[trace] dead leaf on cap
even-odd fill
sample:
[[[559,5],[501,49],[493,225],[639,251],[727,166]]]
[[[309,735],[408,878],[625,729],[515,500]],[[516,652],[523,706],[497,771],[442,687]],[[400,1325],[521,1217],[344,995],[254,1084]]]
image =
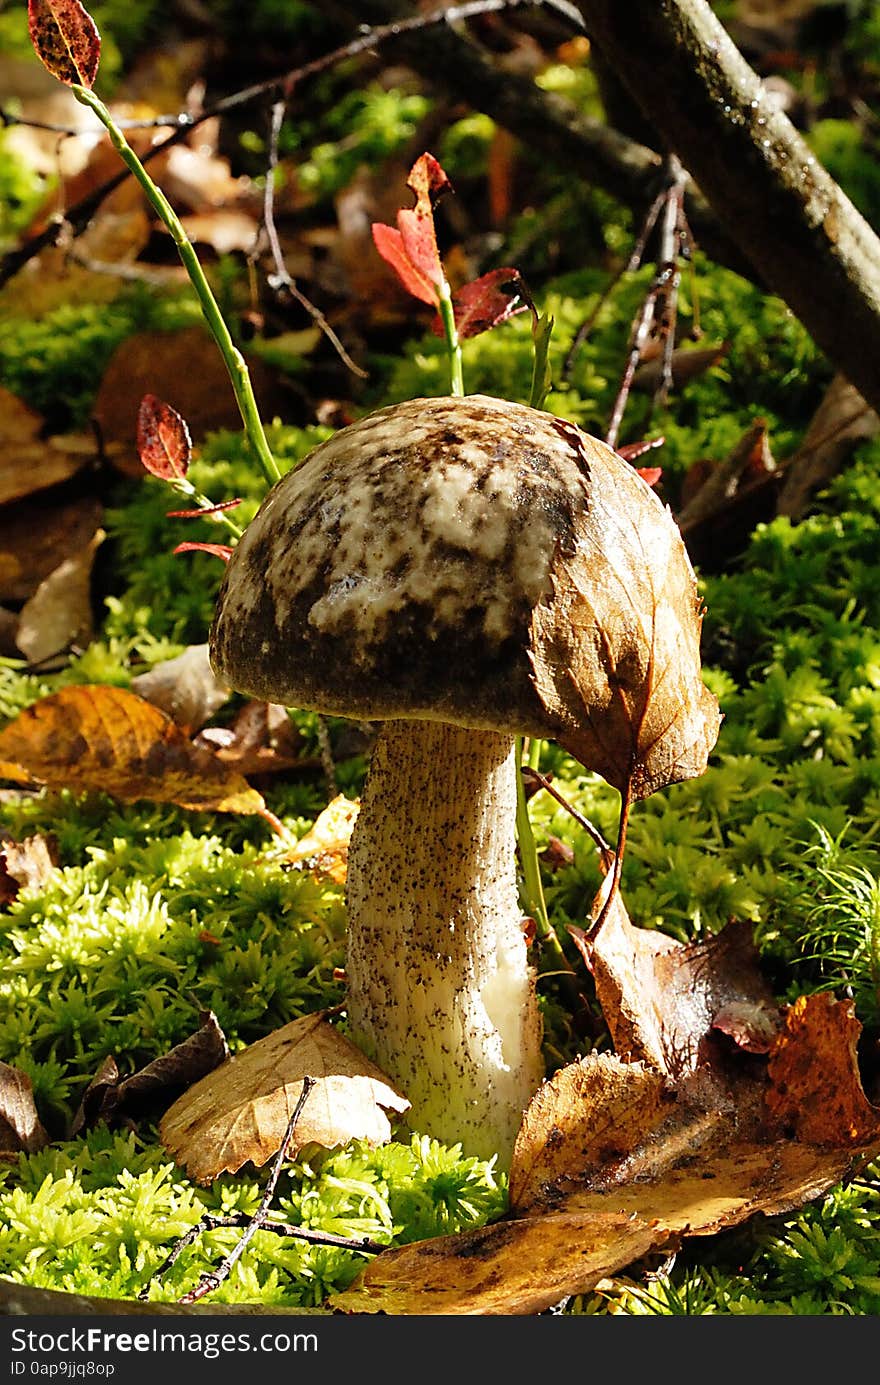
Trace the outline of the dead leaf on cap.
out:
[[[720,721],[716,699],[702,681],[700,656],[701,606],[693,570],[675,520],[642,479],[610,449],[560,420],[555,427],[577,453],[589,504],[575,552],[557,554],[549,575],[555,595],[534,609],[532,655],[536,689],[547,712],[561,725],[556,740],[586,766],[621,791],[638,800],[672,783],[701,774],[717,738]]]
[[[18,783],[37,781],[49,786],[84,791],[102,791],[127,803],[143,799],[174,803],[189,809],[266,815],[264,798],[240,776],[217,761],[209,751],[190,742],[170,718],[132,692],[104,685],[69,686],[33,704],[0,731],[0,776]]]
[[[541,1312],[569,1294],[589,1292],[603,1275],[620,1270],[651,1250],[673,1250],[684,1237],[715,1234],[755,1215],[787,1212],[822,1194],[880,1152],[880,1111],[866,1103],[855,1064],[852,1006],[819,995],[792,1005],[768,1067],[744,1055],[722,1083],[711,1072],[693,1071],[675,1084],[651,1065],[595,1052],[562,1070],[540,1089],[527,1110],[515,1147],[510,1175],[511,1211],[505,1219],[488,1227],[381,1253],[329,1306],[335,1310],[400,1314],[516,1314]],[[797,1113],[803,1113],[798,1130],[791,1130]]]
[[[170,1109],[159,1124],[160,1137],[167,1150],[197,1183],[208,1183],[224,1172],[234,1173],[249,1161],[260,1167],[277,1153],[307,1076],[316,1082],[299,1117],[289,1155],[312,1143],[329,1149],[357,1137],[377,1145],[390,1139],[391,1127],[386,1111],[405,1112],[410,1103],[371,1062],[318,1012],[294,1021],[248,1047],[189,1089]]]
[[[25,1073],[10,1065],[0,1062],[0,1162],[16,1159],[19,1152],[33,1153],[42,1148],[48,1143],[48,1136],[39,1120],[34,1102],[31,1080]]]

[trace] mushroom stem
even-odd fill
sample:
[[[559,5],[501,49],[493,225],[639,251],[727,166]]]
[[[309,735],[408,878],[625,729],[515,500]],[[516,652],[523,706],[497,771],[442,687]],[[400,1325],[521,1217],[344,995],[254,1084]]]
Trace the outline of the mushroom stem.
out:
[[[376,743],[349,852],[347,890],[349,919],[347,1008],[353,1037],[399,1085],[411,1102],[411,1126],[481,1157],[495,1155],[507,1166],[523,1111],[544,1077],[534,969],[529,966],[516,885],[515,834],[517,768],[512,737],[427,721],[389,721],[383,725]]]

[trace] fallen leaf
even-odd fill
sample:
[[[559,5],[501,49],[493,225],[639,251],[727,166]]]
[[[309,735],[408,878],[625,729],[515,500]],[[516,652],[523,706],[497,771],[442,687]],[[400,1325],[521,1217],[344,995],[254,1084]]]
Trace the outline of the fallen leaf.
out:
[[[681,536],[670,513],[635,471],[608,448],[559,419],[554,425],[578,456],[588,502],[574,552],[556,555],[550,570],[551,598],[536,605],[532,618],[534,683],[546,711],[560,725],[555,737],[564,748],[615,787],[638,800],[676,781],[702,773],[717,737],[720,720],[716,700],[702,682],[699,648],[702,614],[693,571]]]
[[[74,646],[85,647],[91,640],[94,632],[91,581],[95,555],[105,536],[103,529],[97,529],[86,544],[59,564],[40,584],[21,610],[16,639],[18,647],[31,664],[39,664]]]
[[[65,503],[51,504],[45,500],[22,500],[4,508],[0,528],[0,602],[24,602],[34,594],[41,582],[67,558],[87,547],[101,524],[104,508],[96,498],[88,497]]]
[[[20,1152],[33,1153],[44,1147],[48,1142],[48,1136],[39,1120],[34,1102],[32,1084],[29,1076],[12,1066],[0,1061],[0,1162],[15,1160]]]
[[[67,480],[83,467],[95,452],[94,440],[61,437],[45,440],[40,437],[44,420],[22,401],[0,386],[0,504],[4,505],[24,498]]]
[[[177,724],[191,731],[200,729],[230,698],[230,689],[216,677],[210,665],[208,654],[208,644],[191,645],[179,656],[155,665],[148,671],[133,678],[130,686],[134,693],[157,707]]]
[[[47,882],[57,865],[54,841],[40,834],[35,834],[18,842],[5,832],[0,831],[0,907],[15,900],[22,888],[32,889],[41,887]]]
[[[78,0],[28,0],[28,16],[30,37],[37,55],[45,66],[57,79],[70,86],[77,84],[91,89],[96,77],[100,58],[101,39],[94,21]]]
[[[247,701],[238,713],[230,727],[206,727],[196,738],[196,743],[206,745],[222,763],[233,767],[246,776],[281,772],[288,769],[320,768],[320,759],[302,757],[299,751],[300,738],[285,707],[261,701]]]
[[[143,465],[152,475],[164,480],[184,479],[189,468],[192,450],[191,438],[186,421],[174,408],[153,394],[147,393],[140,402],[137,419],[137,440],[138,454]]]
[[[677,348],[672,355],[672,383],[677,390],[719,363],[730,350],[730,344],[725,342],[708,348]],[[632,383],[634,388],[652,392],[659,388],[662,380],[662,352],[658,341],[656,357],[639,366],[634,374]]]
[[[169,1051],[128,1077],[120,1079],[118,1067],[111,1055],[107,1057],[85,1092],[71,1127],[72,1136],[102,1120],[109,1122],[118,1119],[155,1102],[157,1096],[167,1100],[181,1088],[187,1088],[214,1070],[229,1058],[229,1048],[224,1034],[212,1010],[200,1013],[198,1030]]]
[[[332,1148],[356,1137],[377,1145],[390,1139],[391,1128],[386,1110],[402,1113],[410,1104],[371,1062],[318,1012],[296,1020],[246,1048],[187,1091],[170,1109],[160,1122],[159,1135],[166,1149],[197,1183],[209,1183],[224,1172],[234,1173],[249,1161],[260,1167],[278,1151],[307,1075],[316,1080],[296,1127],[289,1151],[291,1157],[310,1143]]]
[[[679,1079],[710,1059],[715,1020],[734,1004],[760,1007],[766,1019],[780,1013],[773,994],[761,972],[750,925],[735,922],[704,942],[683,944],[658,931],[633,926],[620,894],[616,891],[595,941],[589,945],[580,929],[570,930],[595,978],[596,994],[617,1053],[628,1060],[645,1060],[672,1079]]]
[[[743,1057],[739,1073],[725,1085],[697,1071],[674,1086],[650,1064],[626,1062],[616,1055],[593,1053],[557,1073],[532,1099],[516,1143],[510,1175],[511,1213],[495,1225],[381,1253],[346,1291],[331,1297],[326,1305],[339,1312],[518,1314],[542,1312],[570,1294],[589,1292],[603,1275],[620,1270],[651,1250],[670,1251],[688,1236],[717,1234],[759,1213],[773,1215],[791,1210],[819,1196],[880,1152],[880,1111],[866,1103],[854,1061],[851,1003],[832,1018],[836,1001],[815,995],[792,1006],[768,1069]],[[792,1138],[792,1118],[801,1119],[800,1131]],[[839,1042],[842,1029],[848,1034],[843,1054]]]
[[[818,488],[826,485],[839,472],[858,442],[875,437],[880,427],[880,417],[842,374],[834,376],[796,451],[785,461],[785,480],[778,500],[777,513],[796,519],[801,517],[811,497]]]
[[[55,788],[104,792],[127,803],[143,799],[175,803],[184,808],[224,812],[266,814],[264,799],[240,776],[221,764],[206,748],[193,745],[169,717],[132,692],[104,685],[69,686],[33,704],[0,731],[0,776],[18,783],[36,781]]]
[[[180,219],[191,242],[208,245],[214,249],[219,256],[239,251],[249,253],[255,245],[259,229],[259,223],[253,215],[243,209],[223,208],[189,215]]]
[[[339,885],[345,884],[350,840],[360,805],[341,794],[335,797],[317,818],[311,829],[284,858],[284,865],[307,864],[312,870],[326,875]]]

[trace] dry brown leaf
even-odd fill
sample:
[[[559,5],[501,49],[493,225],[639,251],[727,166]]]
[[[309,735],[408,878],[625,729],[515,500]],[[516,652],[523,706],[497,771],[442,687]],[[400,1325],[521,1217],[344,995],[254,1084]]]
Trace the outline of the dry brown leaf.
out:
[[[674,1087],[655,1069],[608,1054],[592,1054],[561,1072],[535,1096],[526,1114],[514,1153],[510,1177],[512,1211],[507,1219],[485,1228],[382,1253],[328,1306],[350,1312],[508,1314],[540,1312],[567,1295],[583,1292],[652,1249],[671,1249],[684,1236],[716,1234],[759,1212],[772,1215],[791,1210],[822,1194],[880,1151],[880,1111],[866,1102],[855,1066],[852,1007],[815,995],[792,1006],[768,1071],[745,1056],[732,1080],[723,1083],[703,1071],[692,1073]]]
[[[242,706],[230,727],[206,727],[196,738],[196,743],[208,746],[220,761],[246,775],[278,773],[290,769],[321,768],[321,759],[304,757],[299,753],[300,737],[285,707],[263,701],[248,701]]]
[[[815,491],[829,482],[840,470],[858,442],[875,437],[880,427],[880,417],[842,374],[834,376],[795,453],[785,463],[785,478],[777,507],[778,513],[796,519],[801,517]]]
[[[311,829],[284,858],[285,865],[308,864],[312,869],[328,876],[341,886],[345,883],[350,840],[360,805],[341,794],[335,797],[317,818]]]
[[[694,574],[679,532],[670,513],[632,467],[623,465],[612,451],[561,422],[557,426],[579,455],[589,501],[576,552],[556,555],[550,574],[555,596],[534,608],[532,641],[535,685],[546,710],[562,726],[556,738],[564,748],[623,792],[629,785],[636,800],[672,783],[702,773],[719,730],[717,701],[702,682],[699,646],[702,617]]]
[[[104,508],[97,499],[89,497],[54,505],[36,500],[23,500],[4,509],[0,526],[0,602],[23,602],[33,595],[40,583],[67,558],[87,546],[100,526]]]
[[[229,1058],[229,1048],[224,1034],[212,1010],[200,1013],[198,1030],[170,1050],[126,1078],[121,1078],[115,1060],[108,1056],[87,1088],[71,1126],[72,1136],[100,1120],[109,1121],[142,1109],[146,1105],[154,1104],[157,1097],[164,1099],[166,1105],[175,1092],[189,1087]]]
[[[78,472],[95,453],[94,440],[71,436],[42,440],[40,436],[43,420],[12,393],[0,387],[0,505],[17,501],[69,479]]]
[[[588,945],[579,929],[570,930],[594,975],[597,996],[617,1053],[624,1058],[646,1061],[676,1080],[708,1060],[717,1015],[730,1014],[730,1005],[748,1003],[762,1013],[765,1026],[780,1012],[770,988],[761,974],[749,924],[733,923],[707,942],[683,944],[659,932],[633,926],[619,892],[615,894],[595,942]]]
[[[37,781],[52,787],[64,787],[80,791],[103,791],[127,803],[141,799],[175,803],[185,808],[237,813],[265,813],[264,798],[240,776],[218,762],[210,752],[191,743],[170,718],[135,694],[108,686],[70,686],[33,704],[0,731],[0,776],[18,783]]]
[[[106,536],[102,529],[97,529],[87,544],[61,562],[39,585],[21,610],[16,637],[17,646],[31,663],[39,664],[75,645],[85,647],[91,640],[94,628],[91,589],[91,577],[96,551]]]
[[[217,678],[210,666],[207,643],[188,647],[181,655],[153,666],[150,670],[133,678],[131,684],[132,691],[158,708],[179,725],[193,731],[197,730],[227,702],[230,696],[230,689]]]
[[[38,888],[46,883],[57,864],[54,841],[37,833],[17,843],[7,832],[0,831],[0,907],[17,898],[21,888]]]
[[[715,346],[704,348],[683,347],[675,349],[672,356],[672,384],[678,390],[716,365],[729,353],[729,343],[721,343]],[[662,383],[662,346],[658,342],[658,348],[654,359],[646,360],[636,370],[632,382],[634,388],[649,391],[656,391]]]
[[[248,1047],[189,1089],[166,1113],[158,1131],[165,1147],[197,1183],[208,1183],[224,1172],[235,1172],[249,1161],[260,1167],[278,1151],[307,1075],[315,1080],[292,1136],[290,1156],[310,1143],[330,1148],[357,1137],[377,1145],[390,1139],[391,1127],[386,1111],[404,1112],[410,1103],[369,1060],[318,1012],[293,1022]]]
[[[42,1148],[48,1143],[48,1137],[37,1115],[30,1078],[18,1069],[0,1061],[0,1162],[17,1159],[19,1152],[33,1153]]]

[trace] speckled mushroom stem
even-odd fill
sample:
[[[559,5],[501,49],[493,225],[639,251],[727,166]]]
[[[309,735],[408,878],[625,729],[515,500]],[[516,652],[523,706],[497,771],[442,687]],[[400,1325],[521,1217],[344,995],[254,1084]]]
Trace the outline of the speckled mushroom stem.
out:
[[[466,1152],[508,1163],[524,1109],[542,1081],[541,1025],[517,895],[515,857],[516,765],[511,737],[426,721],[386,721],[377,740],[350,849],[348,868],[348,1011],[353,1037],[403,1089],[413,1107],[408,1117],[413,1128],[449,1143],[461,1142]]]

